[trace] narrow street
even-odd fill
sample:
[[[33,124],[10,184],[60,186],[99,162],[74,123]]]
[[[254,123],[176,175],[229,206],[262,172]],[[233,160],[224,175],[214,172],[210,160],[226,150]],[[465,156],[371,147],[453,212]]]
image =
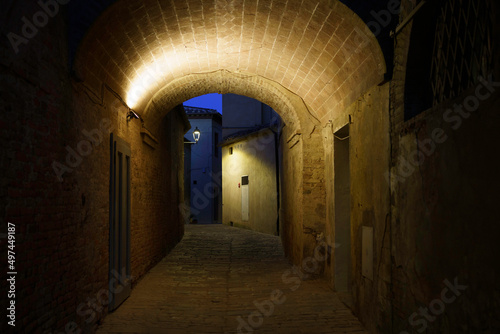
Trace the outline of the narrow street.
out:
[[[187,225],[184,238],[171,253],[167,256],[143,278],[133,290],[131,296],[113,313],[107,316],[97,333],[251,333],[366,333],[357,319],[340,301],[336,294],[322,280],[300,281],[284,257],[279,237],[221,225]]]

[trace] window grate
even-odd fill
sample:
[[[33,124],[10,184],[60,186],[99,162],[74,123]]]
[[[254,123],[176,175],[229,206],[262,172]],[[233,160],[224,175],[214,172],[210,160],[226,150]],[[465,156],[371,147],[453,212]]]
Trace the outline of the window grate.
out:
[[[455,98],[461,93],[478,82],[480,76],[485,77],[491,72],[493,63],[492,50],[492,23],[490,5],[488,0],[447,0],[442,7],[436,28],[436,35],[431,70],[431,82],[433,97],[433,105],[435,106],[446,100]]]

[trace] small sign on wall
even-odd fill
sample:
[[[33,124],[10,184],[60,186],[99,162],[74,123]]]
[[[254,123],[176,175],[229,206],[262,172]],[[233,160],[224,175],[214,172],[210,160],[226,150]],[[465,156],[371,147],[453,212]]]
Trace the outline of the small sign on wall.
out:
[[[373,227],[362,226],[362,275],[368,279],[373,280]]]

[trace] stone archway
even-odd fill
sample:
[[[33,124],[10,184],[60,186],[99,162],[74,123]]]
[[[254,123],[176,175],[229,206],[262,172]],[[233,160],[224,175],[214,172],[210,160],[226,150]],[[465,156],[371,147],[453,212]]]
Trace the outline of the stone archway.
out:
[[[157,123],[169,111],[177,105],[189,99],[200,95],[217,92],[221,94],[230,93],[247,96],[258,100],[270,106],[279,113],[285,123],[296,132],[301,133],[301,125],[308,127],[319,124],[319,121],[309,114],[302,111],[308,108],[301,98],[272,81],[257,75],[244,75],[237,73],[233,73],[226,70],[221,70],[202,74],[190,74],[172,81],[172,82],[158,91],[149,102],[144,111],[144,115],[146,126],[152,126]]]
[[[204,74],[192,74],[175,80],[169,85],[161,89],[151,100],[145,110],[144,114],[146,127],[154,132],[160,132],[158,126],[165,115],[177,105],[193,97],[213,92],[224,93],[232,93],[251,97],[269,105],[280,114],[285,124],[282,143],[284,167],[282,173],[283,196],[281,205],[280,224],[284,228],[283,242],[286,254],[295,262],[300,263],[306,257],[313,255],[316,239],[308,231],[313,231],[317,233],[324,231],[326,199],[324,184],[324,155],[322,142],[320,121],[312,115],[309,108],[300,97],[276,83],[257,75],[247,76],[222,70]]]
[[[76,73],[88,84],[96,89],[105,82],[123,97],[130,107],[141,112],[159,90],[186,75],[208,73],[222,69],[243,75],[257,75],[279,84],[302,98],[310,108],[312,115],[323,123],[338,116],[352,102],[369,88],[382,81],[385,65],[383,55],[375,37],[359,17],[339,1],[306,1],[292,0],[286,1],[228,0],[206,1],[173,1],[159,2],[151,0],[136,1],[117,1],[94,23],[80,47],[75,62]]]
[[[191,1],[185,0],[162,2],[150,0],[136,1],[117,1],[93,25],[81,45],[74,64],[77,75],[90,87],[97,90],[104,83],[122,97],[126,104],[143,115],[145,126],[153,131],[159,120],[174,106],[192,97],[211,92],[230,92],[256,98],[274,107],[291,127],[287,128],[286,139],[289,168],[286,172],[289,180],[285,201],[289,201],[288,229],[284,234],[286,251],[296,264],[312,254],[318,237],[324,229],[326,210],[324,137],[319,130],[331,121],[345,120],[348,106],[372,87],[383,81],[385,61],[377,40],[362,20],[338,0],[301,1],[297,0],[279,1],[238,0]]]
[[[145,126],[152,130],[166,110],[160,108],[209,91],[233,92],[254,97],[273,105],[292,126],[284,137],[288,160],[284,192],[289,210],[282,216],[289,222],[284,232],[286,253],[298,264],[310,255],[325,224],[325,200],[327,217],[330,207],[328,179],[332,175],[324,171],[334,164],[327,141],[353,114],[352,134],[359,159],[355,162],[357,203],[364,205],[364,209],[357,209],[356,228],[365,223],[383,227],[385,208],[370,195],[386,188],[378,176],[385,172],[387,140],[386,119],[382,114],[388,109],[388,85],[377,87],[385,71],[384,58],[376,39],[362,20],[339,0],[89,0],[74,7],[55,6],[69,1],[53,1],[37,2],[8,2],[2,31],[22,35],[33,23],[24,19],[41,18],[29,38],[23,39],[19,54],[5,42],[2,46],[2,73],[7,94],[1,94],[6,117],[1,125],[5,140],[4,178],[6,203],[3,216],[13,223],[19,223],[20,240],[30,247],[28,260],[39,265],[26,272],[18,291],[31,291],[34,284],[44,288],[33,298],[43,300],[56,299],[62,303],[34,303],[31,297],[18,306],[24,312],[23,324],[40,331],[62,330],[67,320],[74,320],[88,332],[108,312],[98,304],[96,317],[86,300],[104,296],[109,282],[109,250],[111,155],[110,134],[125,138],[130,143],[132,155],[131,182],[132,186],[131,273],[138,279],[154,266],[182,237],[183,223],[177,211],[182,191],[178,170],[183,147],[182,135],[186,124],[180,109],[163,117],[164,130],[149,142],[144,141],[141,121],[126,119],[130,106],[144,117]],[[359,301],[382,296],[361,283]],[[82,29],[72,14],[78,9],[84,9],[76,18],[87,20]],[[79,28],[86,38],[80,42],[72,33]],[[361,262],[360,250],[355,251],[357,271]],[[362,0],[359,6],[369,11],[372,7]],[[81,306],[93,316],[83,317]],[[88,18],[89,11],[100,17]],[[48,3],[54,5],[46,15]],[[111,3],[102,14],[99,10]],[[325,235],[335,233],[326,229]]]

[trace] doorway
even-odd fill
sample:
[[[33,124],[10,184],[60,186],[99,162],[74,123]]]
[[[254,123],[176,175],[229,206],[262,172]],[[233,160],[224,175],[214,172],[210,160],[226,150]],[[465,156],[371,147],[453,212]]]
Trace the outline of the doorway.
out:
[[[241,218],[244,222],[249,220],[249,191],[248,187],[249,181],[248,176],[242,176],[241,179],[241,210],[242,218]]]
[[[129,297],[131,289],[130,274],[130,174],[131,152],[130,145],[122,139],[111,133],[110,144],[111,148],[110,161],[110,212],[109,249],[109,310],[111,311],[117,308],[123,301]]]
[[[350,209],[350,174],[349,137],[349,125],[346,125],[335,133],[334,138],[334,190],[335,198],[334,202],[335,212],[335,244],[339,246],[335,250],[335,287],[338,292],[350,293],[351,269],[351,232]]]

